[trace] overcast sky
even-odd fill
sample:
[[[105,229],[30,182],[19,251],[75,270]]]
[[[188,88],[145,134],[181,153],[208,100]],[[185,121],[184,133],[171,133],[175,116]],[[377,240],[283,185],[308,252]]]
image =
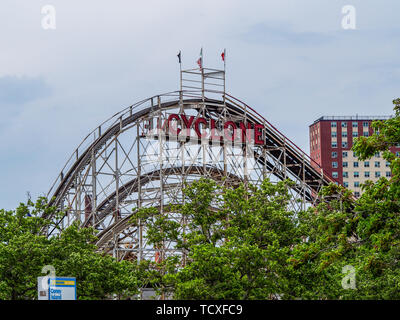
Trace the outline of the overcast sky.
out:
[[[0,0],[0,208],[12,208],[25,199],[28,190],[34,198],[47,192],[49,187],[72,152],[84,137],[101,122],[125,107],[150,96],[178,89],[179,71],[176,54],[181,49],[183,67],[194,68],[202,46],[206,67],[222,67],[220,54],[224,47],[227,51],[227,91],[253,107],[288,137],[308,153],[308,126],[321,115],[387,115],[392,113],[392,100],[400,96],[400,37],[400,0],[270,0],[250,1],[220,0],[204,1],[176,0],[116,1],[84,0]],[[46,5],[53,5],[56,11],[56,29],[43,30],[41,8]],[[356,8],[356,30],[342,28],[342,7],[351,4]]]

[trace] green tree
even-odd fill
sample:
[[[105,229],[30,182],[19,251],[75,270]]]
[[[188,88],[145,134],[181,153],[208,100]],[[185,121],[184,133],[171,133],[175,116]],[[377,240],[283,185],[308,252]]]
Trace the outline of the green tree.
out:
[[[392,175],[390,179],[383,177],[376,183],[368,182],[363,185],[363,195],[356,200],[350,191],[341,186],[332,184],[322,189],[319,204],[296,214],[287,208],[291,199],[287,190],[291,182],[286,181],[275,184],[266,181],[258,188],[250,185],[248,190],[242,185],[235,189],[220,187],[213,181],[202,179],[185,188],[185,204],[169,206],[172,212],[176,212],[175,219],[171,219],[154,209],[140,209],[131,222],[146,224],[148,242],[158,249],[166,242],[174,242],[186,255],[186,262],[182,267],[179,256],[169,257],[158,263],[150,262],[146,264],[148,281],[161,292],[171,293],[175,299],[273,299],[278,297],[284,299],[400,299],[400,188],[400,159],[389,150],[400,143],[400,99],[394,101],[395,117],[386,121],[373,122],[375,133],[371,136],[358,138],[353,149],[361,159],[366,159],[380,151],[390,164]],[[346,274],[346,270],[354,270],[355,282],[346,283],[354,274]],[[187,221],[185,228],[181,227],[181,221]]]
[[[307,241],[295,247],[294,254],[295,269],[305,281],[298,286],[300,296],[307,298],[330,299],[400,299],[400,205],[399,198],[400,160],[390,149],[400,143],[400,99],[393,100],[395,116],[389,120],[372,122],[375,133],[369,137],[361,137],[356,140],[353,149],[361,160],[368,159],[377,152],[381,152],[385,160],[389,162],[392,174],[391,178],[382,177],[375,183],[368,181],[362,186],[363,192],[359,200],[351,199],[351,193],[342,187],[333,185],[323,190],[322,196],[330,200],[320,202],[319,206],[301,214],[301,221]],[[344,289],[341,284],[344,276],[341,272],[344,266],[350,266],[355,269],[356,289]],[[307,279],[313,279],[310,284]],[[333,196],[338,198],[332,201]]]
[[[128,261],[118,262],[110,256],[98,253],[94,242],[96,238],[94,228],[80,228],[75,224],[54,236],[48,238],[40,232],[52,223],[41,216],[57,212],[56,208],[48,206],[45,198],[40,198],[34,203],[30,200],[25,204],[21,203],[17,209],[9,211],[0,209],[0,299],[37,299],[37,276],[45,276],[41,272],[44,265],[52,265],[55,269],[57,276],[71,276],[77,278],[77,299],[101,299],[109,297],[114,293],[122,297],[130,297],[138,292],[137,267]]]
[[[355,292],[349,289],[343,288],[342,281],[345,276],[342,272],[344,266],[356,266],[355,262],[359,257],[358,247],[363,244],[356,233],[357,223],[357,215],[354,211],[354,200],[350,191],[341,186],[331,184],[320,192],[320,203],[316,206],[299,213],[299,232],[304,240],[295,246],[290,259],[292,263],[290,267],[294,274],[292,285],[293,290],[290,298],[311,299],[342,299]]]
[[[240,186],[234,189],[219,186],[212,180],[200,179],[185,189],[185,204],[170,207],[177,215],[173,220],[153,209],[140,210],[133,219],[134,224],[140,220],[147,228],[147,237],[149,242],[159,249],[165,242],[174,242],[186,255],[186,264],[181,268],[179,256],[171,256],[156,264],[152,264],[153,272],[157,267],[159,272],[154,283],[158,284],[160,292],[171,293],[175,299],[272,299],[284,294],[288,290],[290,275],[287,271],[292,247],[302,240],[296,235],[297,231],[295,215],[288,207],[290,199],[288,188],[290,182],[286,181],[275,184],[265,180],[259,188]],[[184,228],[178,221],[188,221]]]
[[[358,215],[357,231],[359,237],[364,242],[362,254],[364,258],[358,268],[363,272],[359,274],[360,282],[359,291],[367,297],[390,299],[400,299],[400,293],[400,182],[400,158],[395,155],[391,149],[400,144],[400,99],[393,100],[395,114],[393,118],[383,121],[374,121],[372,125],[374,129],[374,134],[368,138],[360,137],[356,142],[353,148],[359,158],[364,159],[370,158],[377,152],[381,152],[385,160],[390,163],[391,175],[389,179],[385,177],[380,178],[377,183],[368,182],[363,185],[363,194],[357,202],[355,209]]]

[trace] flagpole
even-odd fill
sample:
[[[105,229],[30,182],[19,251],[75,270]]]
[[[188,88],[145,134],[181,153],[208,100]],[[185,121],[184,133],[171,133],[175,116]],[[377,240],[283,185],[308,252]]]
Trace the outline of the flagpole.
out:
[[[225,97],[226,87],[225,83],[226,79],[226,50],[224,47],[224,60],[223,58],[224,64],[224,92],[223,99],[225,105]]]
[[[181,54],[181,49],[179,52],[179,58],[180,74],[180,91],[182,91],[182,70],[181,57],[182,59]]]
[[[201,58],[200,63],[201,61],[200,66],[202,78],[202,99],[204,103],[204,69],[203,65],[204,67],[203,54],[203,48],[201,48],[200,56]]]
[[[181,49],[179,52],[179,58],[180,74],[180,102],[181,114],[183,111],[183,93],[182,72],[182,65],[181,60],[182,58],[181,53]]]

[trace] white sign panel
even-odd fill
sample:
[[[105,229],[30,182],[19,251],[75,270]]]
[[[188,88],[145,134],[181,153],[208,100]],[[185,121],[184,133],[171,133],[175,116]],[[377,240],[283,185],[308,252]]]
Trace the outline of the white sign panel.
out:
[[[49,300],[76,300],[76,278],[58,277],[54,278],[49,278]]]
[[[68,277],[58,277],[54,278],[44,277],[38,277],[38,300],[76,300],[76,278]],[[43,278],[47,278],[47,286],[45,282],[44,284]]]

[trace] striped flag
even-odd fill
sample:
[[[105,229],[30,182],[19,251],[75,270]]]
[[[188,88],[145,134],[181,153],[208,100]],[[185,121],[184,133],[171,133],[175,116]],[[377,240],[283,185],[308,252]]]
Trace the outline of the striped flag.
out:
[[[203,55],[202,48],[201,48],[199,60],[198,58],[197,63],[199,66],[200,70],[202,69],[203,57]]]

